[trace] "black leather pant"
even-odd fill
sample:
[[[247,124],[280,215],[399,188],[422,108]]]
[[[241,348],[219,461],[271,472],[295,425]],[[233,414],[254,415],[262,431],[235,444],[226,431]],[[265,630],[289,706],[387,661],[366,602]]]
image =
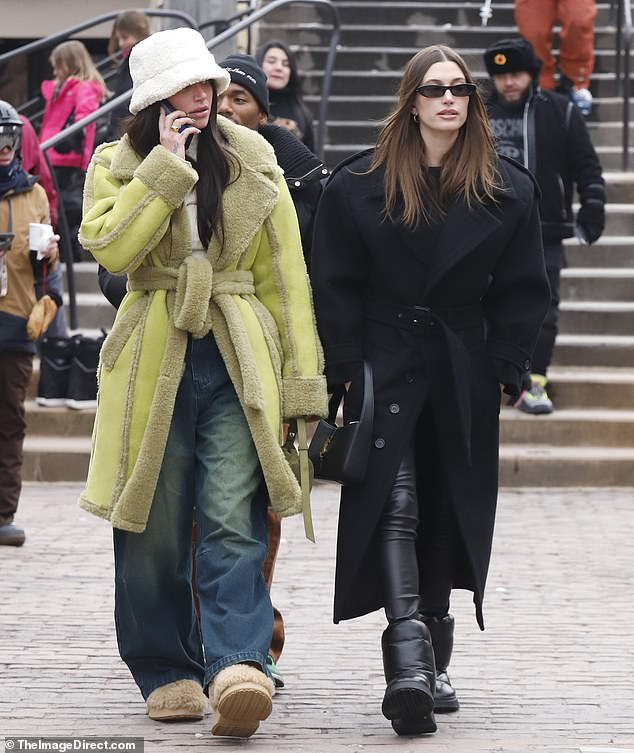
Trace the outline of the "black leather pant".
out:
[[[451,588],[452,558],[455,529],[452,512],[447,503],[435,503],[431,510],[426,511],[422,528],[419,532],[419,507],[416,484],[416,467],[413,441],[406,451],[396,474],[391,492],[379,524],[378,537],[379,549],[382,562],[382,583],[385,612],[389,623],[417,617],[420,611],[426,616],[442,616],[448,613]],[[417,554],[417,536],[421,537]],[[419,568],[422,580],[419,584]]]

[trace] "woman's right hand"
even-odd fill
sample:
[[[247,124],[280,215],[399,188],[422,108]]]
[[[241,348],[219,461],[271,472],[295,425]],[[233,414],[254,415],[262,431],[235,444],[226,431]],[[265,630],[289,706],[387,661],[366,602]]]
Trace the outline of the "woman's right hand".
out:
[[[185,160],[185,144],[188,137],[197,133],[201,133],[199,129],[192,125],[188,127],[181,132],[179,130],[182,126],[193,122],[192,118],[188,117],[184,111],[178,110],[166,114],[165,110],[161,107],[159,119],[159,132],[161,145],[180,158]]]

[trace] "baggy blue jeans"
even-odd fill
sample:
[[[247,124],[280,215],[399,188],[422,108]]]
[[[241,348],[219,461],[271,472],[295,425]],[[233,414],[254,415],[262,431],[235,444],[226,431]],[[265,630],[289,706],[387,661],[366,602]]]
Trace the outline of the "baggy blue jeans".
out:
[[[256,451],[245,417],[212,334],[200,340],[190,339],[187,350],[186,367],[177,395],[174,413],[162,466],[146,530],[140,534],[114,529],[115,571],[115,616],[119,653],[128,666],[145,699],[156,688],[181,679],[193,679],[205,687],[222,668],[236,663],[253,662],[265,669],[272,632],[273,610],[262,571],[267,545],[266,516],[268,497]],[[192,526],[195,515],[197,530],[196,555],[196,582],[201,620],[197,619],[192,588]]]

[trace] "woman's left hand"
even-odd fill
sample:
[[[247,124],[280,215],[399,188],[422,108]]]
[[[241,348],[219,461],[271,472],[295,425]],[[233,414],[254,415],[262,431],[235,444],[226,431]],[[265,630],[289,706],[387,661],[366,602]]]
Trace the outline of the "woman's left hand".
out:
[[[166,114],[164,109],[161,107],[159,119],[159,133],[161,145],[180,158],[185,160],[185,144],[189,136],[200,133],[200,130],[191,124],[181,132],[179,129],[183,126],[193,123],[193,119],[187,116],[184,111],[178,110]]]

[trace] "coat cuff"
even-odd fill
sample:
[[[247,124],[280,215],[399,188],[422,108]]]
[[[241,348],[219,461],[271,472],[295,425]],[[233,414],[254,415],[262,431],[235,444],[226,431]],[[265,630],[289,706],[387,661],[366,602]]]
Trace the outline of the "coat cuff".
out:
[[[198,174],[188,162],[171,153],[161,145],[156,145],[134,172],[134,176],[140,180],[165,201],[166,205],[176,208],[180,206],[188,193],[198,181]]]
[[[504,393],[517,397],[522,391],[530,386],[531,354],[520,346],[491,337],[487,343],[487,349],[493,365],[493,369],[498,382],[505,385]]]
[[[293,377],[283,378],[283,415],[284,419],[299,417],[316,418],[322,418],[328,415],[328,399],[326,387],[326,380],[324,376],[314,377]]]

